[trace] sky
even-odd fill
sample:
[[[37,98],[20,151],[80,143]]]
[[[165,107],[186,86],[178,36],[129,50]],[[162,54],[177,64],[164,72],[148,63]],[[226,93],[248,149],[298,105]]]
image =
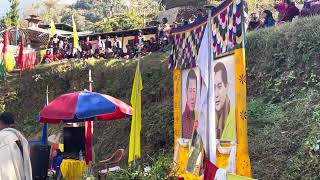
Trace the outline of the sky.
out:
[[[10,5],[8,0],[0,0],[0,17],[1,17],[6,14],[6,13],[9,9],[9,7]],[[23,10],[31,5],[32,5],[33,2],[38,2],[42,0],[20,0],[20,5],[21,13],[23,13]],[[75,0],[65,0],[60,2],[63,2],[61,3],[67,4],[71,4],[77,1]]]

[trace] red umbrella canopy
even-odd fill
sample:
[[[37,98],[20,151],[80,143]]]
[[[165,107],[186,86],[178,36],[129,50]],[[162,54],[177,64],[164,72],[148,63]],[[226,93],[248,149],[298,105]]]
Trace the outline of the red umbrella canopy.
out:
[[[82,92],[77,92],[65,94],[58,97],[52,101],[45,107],[41,110],[39,114],[38,121],[45,123],[60,123],[61,121],[66,122],[79,122],[89,120],[96,120],[103,121],[114,120],[124,118],[132,115],[132,107],[128,105],[122,101],[108,95],[97,93],[98,92],[80,91]]]

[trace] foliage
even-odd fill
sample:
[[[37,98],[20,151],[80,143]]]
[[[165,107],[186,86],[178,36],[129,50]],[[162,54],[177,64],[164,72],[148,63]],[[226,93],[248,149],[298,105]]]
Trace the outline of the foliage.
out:
[[[17,27],[19,22],[20,15],[19,14],[19,7],[20,1],[18,0],[9,0],[10,6],[9,12],[7,13],[5,17],[3,17],[1,24],[3,24],[7,27]]]
[[[249,109],[259,104],[264,109],[258,114],[257,118],[251,118],[249,112],[249,130],[251,159],[255,177],[261,179],[274,179],[274,177],[278,177],[278,179],[312,179],[319,176],[319,150],[317,150],[317,145],[320,138],[319,133],[319,108],[318,104],[320,97],[316,91],[309,91],[300,94],[292,100],[286,100],[281,103],[273,104],[266,104],[260,99],[251,100],[249,104]]]
[[[312,179],[319,176],[319,155],[318,148],[319,132],[318,109],[319,95],[319,78],[315,75],[320,73],[317,61],[320,56],[318,49],[320,39],[312,34],[320,34],[318,27],[320,23],[319,17],[301,19],[296,22],[268,29],[259,30],[248,34],[247,52],[246,56],[247,64],[247,81],[248,93],[251,100],[248,105],[249,122],[249,135],[250,153],[252,164],[254,177],[261,179],[272,179],[277,176],[280,179]]]
[[[109,31],[124,30],[138,28],[142,28],[144,24],[144,21],[143,16],[141,16],[136,12],[132,10],[125,14],[119,14],[114,16],[110,18],[105,18],[101,21],[96,24],[97,26],[98,31]]]
[[[274,28],[269,28],[256,31],[248,34],[248,40],[246,46],[248,50],[246,55],[248,68],[247,75],[250,80],[248,87],[249,91],[247,92],[252,96],[259,96],[263,95],[267,101],[274,102],[281,102],[285,99],[293,99],[299,92],[311,89],[320,90],[320,78],[316,75],[320,73],[320,65],[318,62],[320,55],[318,48],[320,45],[320,37],[315,35],[320,34],[320,28],[315,28],[320,25],[320,17],[313,17],[311,18],[304,18],[292,23],[288,23]],[[299,28],[299,32],[295,30]],[[259,66],[256,65],[258,61]]]
[[[75,21],[77,28],[78,32],[80,30],[87,30],[87,29],[92,27],[93,25],[94,24],[86,20],[85,16],[83,16],[77,11],[73,9],[67,8],[63,11],[63,16],[61,18],[61,22],[65,23],[66,24],[72,25],[72,16],[74,16]]]
[[[44,12],[43,16],[42,14],[43,20],[43,21],[47,23],[48,25],[52,19],[55,23],[59,23],[61,20],[60,14],[61,10],[59,3],[60,0],[46,0],[42,2],[46,9]]]
[[[151,180],[170,179],[174,179],[172,172],[171,172],[173,167],[172,160],[170,156],[169,157],[162,154],[163,155],[159,155],[156,159],[151,158],[150,163],[152,164],[151,167],[150,166],[146,166],[144,167],[139,165],[137,168],[132,168],[128,167],[127,169],[123,169],[118,172],[111,172],[107,174],[106,179],[121,180]],[[150,169],[150,170],[145,171],[146,167],[150,167]]]

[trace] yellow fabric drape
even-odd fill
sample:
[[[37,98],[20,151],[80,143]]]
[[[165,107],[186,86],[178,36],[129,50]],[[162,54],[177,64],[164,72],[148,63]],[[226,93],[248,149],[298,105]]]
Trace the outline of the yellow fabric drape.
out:
[[[242,176],[251,177],[251,167],[248,150],[247,124],[247,118],[246,95],[246,73],[245,52],[245,48],[235,49],[235,73],[236,105],[236,119],[237,135],[237,139],[238,145],[237,143],[236,162],[236,174]]]
[[[79,41],[78,43],[79,40],[77,32],[76,24],[73,16],[72,15],[73,30],[73,34],[74,48],[79,48],[80,46],[79,45]]]
[[[175,145],[176,147],[177,139],[181,137],[181,71],[177,69],[176,68],[173,72],[174,90],[174,95],[173,99],[174,107],[174,147]],[[174,149],[176,149],[175,146]]]
[[[254,180],[252,178],[241,176],[236,175],[228,173],[227,174],[227,180]]]
[[[46,53],[46,52],[45,48],[44,50],[40,50],[40,59],[41,57],[40,61],[41,63]]]
[[[15,58],[13,54],[6,53],[5,58],[5,63],[6,61],[5,68],[8,73],[9,72],[13,71],[15,66]]]
[[[129,165],[134,159],[134,158],[138,159],[141,157],[140,146],[140,141],[141,121],[141,92],[143,87],[142,86],[142,78],[139,65],[137,65],[134,80],[131,97],[131,104],[133,108],[130,137],[129,150],[129,155],[128,159]]]
[[[69,180],[77,180],[83,178],[84,175],[86,171],[86,162],[84,161],[74,160],[68,159],[64,159],[66,160],[63,160],[60,167],[61,171],[62,174],[64,179]]]
[[[50,35],[49,39],[54,36],[56,29],[55,25],[53,20],[51,20],[50,27]]]

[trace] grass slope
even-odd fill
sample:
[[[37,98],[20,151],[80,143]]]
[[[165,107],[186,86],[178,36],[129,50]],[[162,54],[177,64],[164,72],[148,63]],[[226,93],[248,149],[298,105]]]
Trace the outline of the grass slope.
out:
[[[312,17],[314,18],[303,19],[293,23],[269,29],[257,31],[249,34],[247,48],[247,67],[249,103],[249,131],[250,153],[255,177],[262,179],[314,179],[320,176],[319,155],[319,144],[320,140],[319,127],[319,100],[320,79],[318,75],[320,74],[319,63],[320,52],[318,48],[320,44],[320,17]]]
[[[320,133],[319,135],[320,109],[319,105],[320,100],[319,91],[320,86],[319,71],[319,60],[320,54],[318,48],[320,44],[320,17],[314,17],[278,27],[254,32],[248,35],[247,54],[247,66],[249,130],[249,143],[254,177],[261,179],[315,179],[320,176],[319,153]],[[22,129],[25,134],[30,135],[40,132],[40,127],[34,120],[34,114],[44,105],[46,85],[49,85],[49,98],[51,99],[63,93],[84,89],[88,87],[87,79],[88,69],[93,69],[94,90],[103,93],[109,94],[129,102],[136,61],[120,62],[92,61],[75,61],[42,66],[23,74],[21,78],[0,84],[0,104],[3,98],[6,109],[15,113],[19,122],[17,128]],[[173,139],[172,76],[167,69],[166,54],[155,53],[142,60],[143,92],[143,114],[142,147],[143,163],[152,162],[153,157],[162,154],[172,155]],[[130,128],[130,119],[103,123],[95,123],[94,140],[96,156],[98,160],[108,155],[117,148],[123,148],[128,149],[128,140]],[[59,125],[51,126],[51,131],[57,131]]]

